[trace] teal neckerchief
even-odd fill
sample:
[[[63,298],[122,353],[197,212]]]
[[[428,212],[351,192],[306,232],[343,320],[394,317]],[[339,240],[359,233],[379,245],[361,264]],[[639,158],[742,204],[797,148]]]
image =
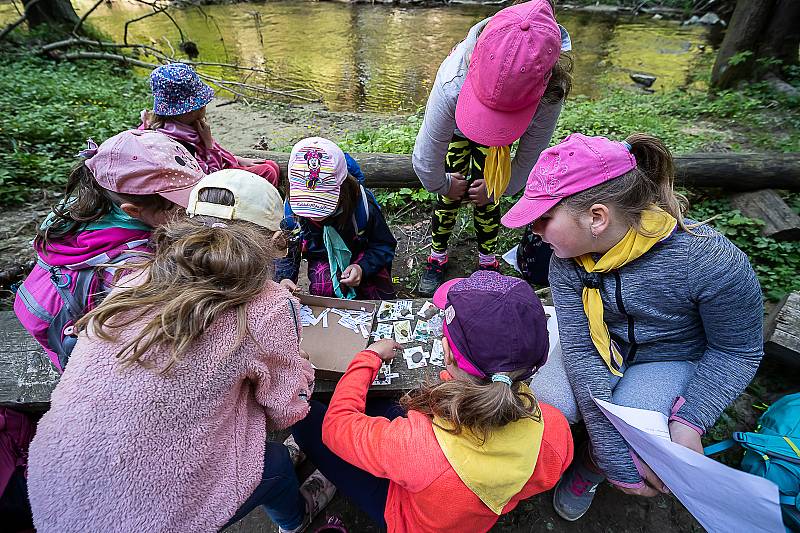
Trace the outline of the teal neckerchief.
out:
[[[81,231],[106,229],[114,227],[135,230],[149,231],[153,229],[143,222],[128,215],[117,206],[113,205],[110,212],[99,219],[88,223],[83,226]],[[54,221],[55,215],[52,211],[46,218],[41,225],[41,230],[46,230]]]
[[[327,253],[330,267],[332,284],[334,292],[338,298],[355,299],[355,290],[351,287],[341,285],[339,279],[342,273],[350,264],[352,254],[346,244],[336,230],[330,224],[323,226],[323,243]]]

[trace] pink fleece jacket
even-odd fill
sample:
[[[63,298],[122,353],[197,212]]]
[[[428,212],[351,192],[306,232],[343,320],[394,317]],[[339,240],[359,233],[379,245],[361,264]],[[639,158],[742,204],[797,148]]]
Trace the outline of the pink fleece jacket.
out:
[[[165,376],[139,366],[121,371],[114,356],[120,344],[103,341],[88,333],[81,333],[70,362],[52,396],[50,410],[42,417],[29,452],[29,494],[36,529],[40,532],[127,531],[215,531],[225,524],[259,484],[264,466],[264,452],[268,428],[285,428],[306,416],[313,383],[313,367],[299,355],[299,334],[288,305],[299,306],[286,290],[272,282],[248,305],[247,318],[251,335],[232,352],[237,336],[236,312],[227,312],[216,320],[176,367]],[[132,337],[133,326],[120,335],[123,341]]]

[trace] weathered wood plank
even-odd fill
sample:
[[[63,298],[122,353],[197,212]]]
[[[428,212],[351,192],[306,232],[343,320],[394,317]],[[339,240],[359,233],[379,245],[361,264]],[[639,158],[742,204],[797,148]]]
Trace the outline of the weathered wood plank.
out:
[[[678,185],[696,187],[716,187],[731,191],[745,191],[771,188],[800,191],[800,153],[780,154],[734,153],[695,153],[675,156],[677,177],[676,181]],[[375,153],[352,153],[353,157],[357,159],[363,170],[369,187],[395,189],[405,187],[420,188],[420,183],[413,170],[410,155]],[[248,157],[272,159],[279,163],[285,176],[289,154],[281,152],[250,150],[241,154]]]
[[[800,292],[793,292],[783,298],[766,320],[765,327],[765,349],[766,353],[794,366],[800,367]]]
[[[13,311],[0,312],[0,405],[6,406],[25,411],[43,411],[48,408],[50,396],[60,376],[41,347],[22,326]]]
[[[762,235],[779,240],[800,240],[800,217],[787,205],[776,191],[772,189],[740,193],[732,196],[730,200],[733,207],[740,210],[745,216],[761,220],[765,223],[761,230]]]

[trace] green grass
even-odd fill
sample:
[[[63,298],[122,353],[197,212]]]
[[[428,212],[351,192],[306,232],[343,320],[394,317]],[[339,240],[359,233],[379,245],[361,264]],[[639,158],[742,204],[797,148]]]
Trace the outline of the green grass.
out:
[[[127,69],[112,67],[106,62],[61,63],[24,54],[2,53],[0,57],[0,110],[4,119],[0,122],[0,205],[21,202],[42,188],[61,188],[66,181],[70,169],[77,161],[75,155],[85,144],[87,138],[93,137],[98,143],[120,131],[137,125],[139,111],[147,106],[149,90],[144,79],[135,76]]]

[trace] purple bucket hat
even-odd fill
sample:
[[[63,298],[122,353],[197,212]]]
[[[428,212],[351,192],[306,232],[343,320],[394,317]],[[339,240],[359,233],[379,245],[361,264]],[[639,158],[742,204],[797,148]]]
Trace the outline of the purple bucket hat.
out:
[[[549,350],[549,340],[546,317],[541,302],[529,284],[518,278],[508,277],[492,271],[477,271],[468,278],[457,278],[444,283],[434,294],[433,303],[445,311],[444,332],[459,368],[472,375],[487,379],[494,373],[528,370],[516,379],[522,380],[529,377],[546,362]]]
[[[214,96],[214,90],[202,81],[195,71],[188,65],[179,62],[160,66],[153,70],[150,76],[150,85],[154,100],[154,106],[153,110],[156,114],[164,116],[176,116],[199,109],[211,102]]]

